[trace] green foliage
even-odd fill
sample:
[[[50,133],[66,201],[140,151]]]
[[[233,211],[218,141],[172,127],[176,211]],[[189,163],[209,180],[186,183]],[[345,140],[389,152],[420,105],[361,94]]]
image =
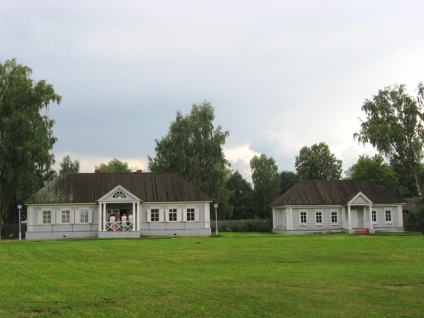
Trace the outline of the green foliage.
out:
[[[245,180],[242,176],[239,171],[234,171],[229,177],[226,181],[226,188],[230,194],[228,201],[229,205],[233,207],[232,219],[249,219],[254,217],[255,213],[255,207],[253,199],[253,190],[251,184]]]
[[[291,171],[282,171],[280,174],[280,179],[281,187],[280,194],[284,193],[291,188],[300,181],[296,173]]]
[[[208,102],[204,102],[199,105],[193,104],[190,114],[184,116],[178,111],[175,120],[171,124],[167,135],[159,140],[155,139],[156,145],[155,150],[157,155],[154,158],[148,157],[150,171],[155,172],[177,172],[204,191],[216,199],[219,205],[219,217],[224,219],[231,218],[232,209],[228,204],[229,194],[225,187],[225,182],[229,173],[229,163],[225,158],[222,147],[225,143],[226,137],[230,136],[228,131],[222,131],[222,126],[214,127],[213,122],[215,118],[213,106]]]
[[[127,162],[123,162],[115,158],[111,160],[107,163],[108,164],[103,163],[98,166],[94,166],[96,170],[100,170],[101,173],[129,173],[131,172],[131,168],[129,167]]]
[[[424,198],[415,198],[410,211],[409,210],[408,220],[407,220],[409,224],[415,227],[415,229],[419,229],[424,235]]]
[[[72,173],[79,173],[80,167],[80,163],[78,159],[74,161],[73,161],[69,155],[68,155],[64,157],[60,163],[60,169],[59,174]]]
[[[63,240],[39,242],[31,241],[5,241],[0,244],[2,295],[0,302],[0,317],[160,317],[341,317],[422,317],[424,246],[424,235],[411,235],[359,236],[342,234],[326,235],[279,235],[268,233],[221,233],[220,238],[202,237],[201,244],[195,244],[197,237],[150,238],[119,240]]]
[[[422,162],[423,156],[424,128],[423,123],[424,115],[422,111],[424,92],[424,86],[420,83],[418,86],[418,93],[416,98],[408,95],[404,85],[397,85],[379,90],[378,94],[373,96],[371,100],[367,99],[362,106],[362,110],[366,115],[366,120],[361,122],[361,128],[359,132],[354,134],[354,138],[364,144],[369,143],[375,147],[393,165],[395,169],[409,175],[402,178],[403,180],[413,178],[415,186],[415,192],[421,196],[421,182],[419,178],[420,163]]]
[[[270,203],[278,196],[280,189],[280,178],[275,160],[271,157],[268,159],[266,155],[262,154],[259,157],[255,156],[251,159],[250,164],[254,189],[253,193],[257,211],[256,217],[263,218],[271,218],[271,208],[267,205]]]
[[[401,186],[397,175],[393,168],[388,164],[384,162],[384,158],[380,155],[376,154],[373,158],[366,155],[360,156],[356,164],[352,165],[346,172],[347,178],[353,180],[371,180],[380,185],[383,186],[397,194],[403,196],[406,194],[407,190]]]
[[[321,141],[321,143],[312,145],[311,147],[302,147],[298,156],[296,156],[295,163],[297,174],[300,180],[337,180],[341,179],[342,167],[342,161],[337,159],[330,151],[329,146]]]
[[[17,64],[16,60],[12,59],[0,64],[0,223],[17,219],[16,210],[16,204],[21,203],[39,189],[56,174],[51,167],[54,163],[54,155],[49,153],[57,139],[53,136],[52,129],[54,122],[46,115],[40,115],[43,109],[47,111],[50,103],[60,103],[61,97],[55,93],[53,86],[44,81],[35,82],[31,78],[32,70],[28,67]]]

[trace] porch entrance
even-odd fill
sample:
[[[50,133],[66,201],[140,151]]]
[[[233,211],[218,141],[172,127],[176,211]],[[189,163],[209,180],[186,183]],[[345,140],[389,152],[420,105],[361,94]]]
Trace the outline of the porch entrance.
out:
[[[352,228],[363,228],[364,226],[364,212],[362,208],[360,209],[351,209],[351,216]]]

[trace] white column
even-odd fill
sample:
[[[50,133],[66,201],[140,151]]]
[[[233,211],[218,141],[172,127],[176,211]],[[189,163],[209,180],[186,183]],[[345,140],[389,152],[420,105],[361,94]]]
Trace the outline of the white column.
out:
[[[133,222],[131,230],[134,231],[135,231],[135,225],[138,220],[138,218],[136,218],[135,212],[136,212],[135,208],[135,204],[133,201],[132,206],[132,214]]]
[[[98,205],[98,221],[99,231],[102,231],[103,230],[102,215],[102,203],[99,202]]]
[[[349,230],[352,230],[351,221],[351,212],[350,205],[348,205],[348,217],[349,227],[348,225]]]
[[[402,206],[398,206],[398,225],[399,227],[403,227],[403,215]]]
[[[287,209],[288,213],[288,224],[287,229],[292,230],[293,230],[293,211],[292,207],[291,207]]]
[[[107,212],[107,208],[106,203],[102,203],[103,207],[102,210],[103,208],[103,229],[105,232],[107,228],[106,223],[108,220]]]
[[[137,231],[140,231],[140,220],[141,222],[140,213],[140,204],[141,203],[137,202],[137,216],[135,220],[136,220],[136,223]]]
[[[373,229],[372,213],[372,205],[369,205],[369,213],[370,227],[368,228]]]

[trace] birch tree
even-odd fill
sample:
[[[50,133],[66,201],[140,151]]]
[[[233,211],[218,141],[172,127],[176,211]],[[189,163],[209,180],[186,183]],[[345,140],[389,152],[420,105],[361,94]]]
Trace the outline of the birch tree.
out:
[[[55,174],[51,167],[54,163],[54,155],[50,152],[56,140],[52,131],[54,123],[47,115],[49,103],[60,103],[61,97],[56,94],[52,85],[43,80],[37,82],[31,79],[32,70],[28,67],[19,64],[13,59],[0,64],[0,223],[13,219],[17,220],[16,211],[16,204],[22,202],[45,184]]]
[[[423,158],[424,128],[423,124],[424,116],[422,111],[424,95],[424,85],[420,83],[417,89],[417,96],[413,97],[406,92],[405,85],[397,85],[379,90],[377,95],[375,95],[370,99],[365,100],[362,109],[366,116],[366,120],[361,120],[361,127],[360,131],[354,134],[354,139],[363,144],[369,143],[377,149],[390,163],[397,170],[402,170],[411,176],[414,181],[417,195],[422,196],[422,184],[419,176],[420,168]]]

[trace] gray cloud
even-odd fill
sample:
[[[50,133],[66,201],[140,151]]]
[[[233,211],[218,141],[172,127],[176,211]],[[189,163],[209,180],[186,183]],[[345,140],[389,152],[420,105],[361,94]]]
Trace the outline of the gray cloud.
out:
[[[294,170],[294,159],[301,147],[324,141],[342,159],[351,162],[367,149],[357,147],[351,135],[358,130],[361,104],[379,89],[397,83],[406,83],[412,94],[424,71],[424,45],[421,40],[424,23],[421,16],[424,6],[421,1],[386,1],[383,5],[366,1],[347,2],[331,1],[224,1],[203,2],[193,1],[120,1],[36,1],[4,1],[0,3],[0,38],[2,45],[0,61],[16,57],[18,62],[32,67],[34,80],[47,79],[63,97],[62,105],[50,107],[50,116],[56,120],[54,131],[59,140],[53,151],[59,156],[69,153],[90,163],[99,158],[138,159],[140,165],[145,164],[147,155],[154,155],[154,140],[165,135],[178,109],[187,114],[193,104],[209,99],[216,108],[216,124],[231,132],[226,144],[234,167],[239,167],[248,176],[248,158],[255,153],[264,153],[276,160],[281,170]],[[243,149],[238,159],[230,149]]]

